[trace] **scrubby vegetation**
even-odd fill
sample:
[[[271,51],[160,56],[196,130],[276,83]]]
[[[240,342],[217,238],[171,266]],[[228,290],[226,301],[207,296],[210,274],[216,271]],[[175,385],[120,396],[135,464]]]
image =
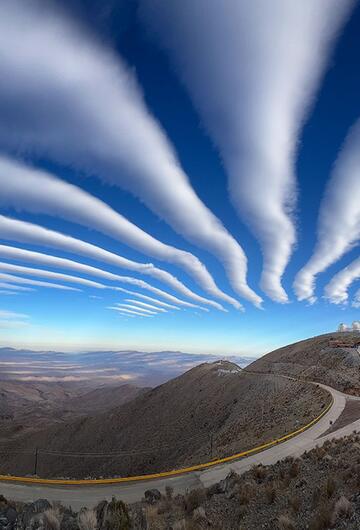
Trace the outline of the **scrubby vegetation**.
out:
[[[51,505],[46,499],[29,504],[12,503],[0,496],[0,529],[13,530],[31,529],[58,530],[199,530],[207,528],[219,530],[255,530],[261,529],[282,530],[325,530],[329,528],[353,530],[360,528],[360,435],[354,434],[340,440],[326,441],[324,445],[304,454],[299,459],[287,458],[269,467],[257,466],[240,476],[232,472],[224,480],[206,489],[195,489],[183,495],[176,495],[169,485],[163,495],[157,490],[146,490],[143,501],[128,506],[120,500],[104,501],[92,509],[83,508],[78,514],[57,504]]]

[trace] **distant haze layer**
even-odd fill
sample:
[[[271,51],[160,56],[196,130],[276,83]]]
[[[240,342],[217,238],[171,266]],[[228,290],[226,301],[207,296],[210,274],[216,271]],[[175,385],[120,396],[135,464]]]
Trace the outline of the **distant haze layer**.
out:
[[[56,381],[71,382],[91,380],[101,383],[116,383],[127,382],[142,386],[153,386],[164,382],[183,373],[193,367],[204,362],[213,362],[217,357],[210,355],[191,354],[175,351],[148,352],[130,351],[100,351],[77,353],[68,353],[52,351],[42,351],[20,350],[9,348],[0,348],[0,379],[27,381],[49,382]],[[245,368],[255,358],[230,355],[225,358]]]

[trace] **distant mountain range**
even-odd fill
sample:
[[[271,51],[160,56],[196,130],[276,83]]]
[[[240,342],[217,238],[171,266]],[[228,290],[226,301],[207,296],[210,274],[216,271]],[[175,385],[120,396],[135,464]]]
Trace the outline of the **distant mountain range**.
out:
[[[154,386],[160,384],[181,374],[199,364],[206,362],[212,362],[219,358],[213,355],[193,354],[176,351],[146,352],[136,351],[91,351],[79,353],[69,353],[53,351],[35,351],[2,347],[0,351],[0,379],[5,380],[48,382],[52,381],[63,382],[77,382],[93,380],[99,383],[131,383],[137,386]],[[241,367],[245,367],[252,362],[255,358],[231,355],[221,358],[235,363]]]

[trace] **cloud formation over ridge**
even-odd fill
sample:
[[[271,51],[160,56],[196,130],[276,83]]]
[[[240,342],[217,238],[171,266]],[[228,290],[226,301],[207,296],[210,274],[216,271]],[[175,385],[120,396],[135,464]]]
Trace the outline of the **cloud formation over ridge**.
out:
[[[0,4],[0,51],[3,59],[0,65],[0,76],[7,79],[7,83],[0,87],[0,111],[3,104],[6,108],[5,119],[0,124],[0,141],[9,148],[33,149],[65,164],[69,164],[114,185],[119,186],[131,192],[187,240],[215,255],[224,267],[234,291],[258,306],[262,299],[246,284],[247,260],[242,248],[196,194],[181,167],[173,148],[159,124],[148,111],[136,80],[118,57],[60,13],[54,13],[42,3],[13,0],[4,0]],[[215,282],[208,286],[215,296],[221,297]],[[193,274],[200,265],[192,262]]]
[[[294,169],[297,144],[301,128],[324,71],[334,38],[350,11],[353,0],[302,0],[298,2],[283,0],[220,1],[216,0],[174,0],[168,3],[157,0],[140,0],[140,18],[162,46],[166,49],[195,104],[210,135],[218,147],[228,174],[230,195],[239,215],[244,219],[260,242],[264,260],[261,281],[262,289],[275,301],[286,302],[288,297],[281,284],[281,279],[296,241],[295,223],[293,217],[297,193]]]
[[[360,119],[355,124],[348,134],[343,147],[339,154],[324,194],[320,208],[318,223],[317,240],[314,251],[310,259],[302,269],[297,274],[294,283],[294,288],[299,300],[314,300],[315,284],[316,276],[338,260],[353,247],[359,243],[360,237],[360,203],[359,199],[360,165]],[[339,275],[341,281],[348,275],[345,271],[344,276]],[[329,290],[334,288],[335,280]]]

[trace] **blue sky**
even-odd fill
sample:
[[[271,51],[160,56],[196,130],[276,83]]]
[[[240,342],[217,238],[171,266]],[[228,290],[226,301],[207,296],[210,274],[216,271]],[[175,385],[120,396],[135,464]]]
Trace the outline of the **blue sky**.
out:
[[[175,0],[164,5],[160,0],[105,2],[78,0],[67,4],[51,2],[44,11],[36,1],[5,0],[0,7],[0,75],[3,80],[0,92],[0,345],[70,350],[101,349],[180,350],[199,353],[258,355],[289,342],[337,329],[338,323],[359,320],[360,159],[359,108],[360,75],[358,65],[360,9],[356,1],[308,0],[296,6],[283,0],[270,3],[260,0],[249,3]],[[132,261],[120,266],[118,256]]]

